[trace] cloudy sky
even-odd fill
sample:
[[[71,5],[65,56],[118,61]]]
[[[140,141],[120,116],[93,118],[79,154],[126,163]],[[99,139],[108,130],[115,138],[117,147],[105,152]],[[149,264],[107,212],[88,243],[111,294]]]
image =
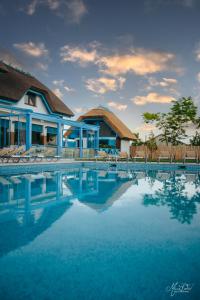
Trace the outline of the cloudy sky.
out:
[[[143,136],[147,135],[149,129],[142,122],[141,114],[146,111],[163,112],[168,110],[172,100],[184,96],[192,96],[198,105],[200,98],[200,0],[194,0],[37,0],[0,0],[0,58],[31,73],[53,90],[75,113],[76,117],[91,108],[101,105],[108,107],[115,113],[134,131],[140,131]]]

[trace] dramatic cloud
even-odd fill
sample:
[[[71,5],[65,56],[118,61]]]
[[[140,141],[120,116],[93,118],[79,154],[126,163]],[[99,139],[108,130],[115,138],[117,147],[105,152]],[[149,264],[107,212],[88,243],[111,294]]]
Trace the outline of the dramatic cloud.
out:
[[[98,57],[96,49],[92,49],[88,50],[83,48],[77,47],[71,47],[67,45],[66,45],[61,48],[61,52],[60,54],[62,63],[63,62],[76,62],[83,66],[87,65],[89,63],[95,63],[98,59]]]
[[[131,54],[120,55],[106,56],[100,58],[99,62],[102,67],[101,71],[108,74],[115,76],[121,74],[125,74],[129,72],[136,73],[134,74],[141,75],[152,74],[161,71],[167,70],[169,62],[174,59],[174,55],[170,53],[153,52],[149,52],[142,50],[136,50],[138,51]]]
[[[119,79],[114,79],[103,77],[96,79],[88,79],[86,82],[86,88],[89,90],[98,94],[104,94],[107,92],[111,91],[115,91],[122,88],[125,82],[125,78],[120,77]]]
[[[85,66],[90,63],[97,65],[99,69],[99,71],[113,76],[118,76],[122,74],[130,73],[134,73],[138,75],[142,75],[151,74],[158,72],[167,70],[171,68],[170,64],[175,58],[175,54],[165,52],[149,51],[143,49],[127,50],[127,53],[123,54],[117,54],[105,55],[99,52],[98,47],[92,47],[86,48],[82,47],[65,45],[61,49],[60,55],[62,62],[74,62],[80,64],[81,66]]]
[[[130,100],[137,105],[143,105],[151,103],[164,104],[172,102],[174,100],[176,100],[172,97],[167,95],[162,95],[154,92],[155,93],[151,92],[153,93],[150,93],[145,96],[137,96]]]
[[[28,5],[25,10],[25,12],[29,15],[34,15],[39,8],[43,6],[53,12],[58,16],[64,18],[69,21],[73,23],[79,23],[82,18],[87,12],[87,8],[83,1],[81,0],[32,0]]]
[[[108,106],[118,110],[121,111],[122,111],[126,110],[127,106],[126,104],[123,104],[112,101],[110,101],[109,103],[108,101]]]
[[[27,55],[34,57],[40,57],[44,56],[47,57],[48,55],[48,51],[45,46],[44,43],[40,43],[36,44],[32,42],[27,42],[29,43],[15,43],[13,46],[23,52]]]
[[[62,98],[63,96],[63,94],[59,88],[57,88],[53,90],[53,92],[58,98]]]

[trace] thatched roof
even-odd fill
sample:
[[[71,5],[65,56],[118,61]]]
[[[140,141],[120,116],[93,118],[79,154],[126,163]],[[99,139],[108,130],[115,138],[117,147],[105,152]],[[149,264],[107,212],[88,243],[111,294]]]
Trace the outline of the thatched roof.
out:
[[[15,103],[20,100],[27,91],[27,90],[31,89],[43,94],[45,97],[53,113],[57,113],[72,117],[74,115],[72,111],[48,88],[40,82],[34,77],[22,71],[16,69],[0,61],[0,99],[13,101]]]
[[[121,139],[135,140],[137,137],[131,131],[115,114],[109,110],[103,107],[99,107],[91,110],[86,113],[78,118],[78,121],[84,121],[84,120],[92,118],[92,119],[97,118],[101,118],[106,121],[106,122],[118,135]]]

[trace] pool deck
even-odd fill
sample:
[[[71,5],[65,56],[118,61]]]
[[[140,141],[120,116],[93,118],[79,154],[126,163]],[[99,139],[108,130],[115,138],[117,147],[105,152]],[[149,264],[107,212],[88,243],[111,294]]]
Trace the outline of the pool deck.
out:
[[[0,175],[5,175],[13,173],[26,173],[37,172],[54,171],[63,169],[63,171],[66,169],[77,168],[81,168],[81,167],[94,169],[116,171],[137,171],[142,170],[147,171],[152,170],[173,171],[186,172],[184,171],[191,172],[200,172],[200,164],[192,163],[185,163],[187,164],[179,163],[172,163],[164,162],[160,163],[154,162],[130,162],[100,161],[96,162],[94,161],[80,160],[82,161],[71,159],[62,159],[56,162],[54,161],[51,162],[47,161],[22,163],[6,163],[0,164]]]

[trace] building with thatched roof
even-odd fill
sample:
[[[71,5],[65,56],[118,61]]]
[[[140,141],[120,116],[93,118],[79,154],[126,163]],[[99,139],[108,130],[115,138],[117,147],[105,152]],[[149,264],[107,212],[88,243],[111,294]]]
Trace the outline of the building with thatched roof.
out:
[[[97,137],[98,127],[88,125],[84,123],[73,121],[68,119],[74,115],[70,108],[47,87],[31,75],[6,64],[0,61],[0,148],[14,146],[24,145],[28,151],[33,146],[48,145],[56,148],[59,155],[62,151],[63,145],[63,131],[65,126],[73,126],[77,129],[81,141],[83,129],[92,131],[95,137],[95,144],[92,145],[97,149],[98,143]],[[82,156],[82,143],[80,143],[79,151],[79,155]]]
[[[76,120],[87,123],[85,124],[96,125],[100,127],[99,135],[99,147],[107,151],[115,149],[127,152],[129,155],[130,142],[137,139],[135,135],[115,114],[105,107],[100,106],[90,110],[83,115],[82,115]],[[70,138],[76,138],[76,134],[75,134],[72,129],[66,132],[65,137]]]

